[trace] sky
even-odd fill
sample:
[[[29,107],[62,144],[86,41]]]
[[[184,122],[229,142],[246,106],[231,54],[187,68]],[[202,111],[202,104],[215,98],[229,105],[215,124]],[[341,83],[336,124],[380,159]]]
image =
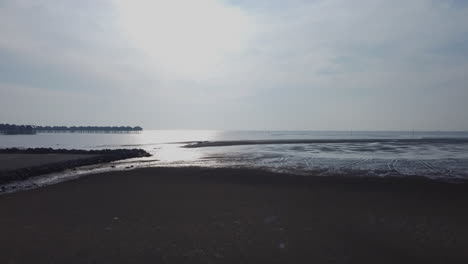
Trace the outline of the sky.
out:
[[[147,129],[291,130],[468,130],[468,1],[460,0],[309,0],[255,0],[80,0],[0,0],[0,123],[52,125],[139,125]]]

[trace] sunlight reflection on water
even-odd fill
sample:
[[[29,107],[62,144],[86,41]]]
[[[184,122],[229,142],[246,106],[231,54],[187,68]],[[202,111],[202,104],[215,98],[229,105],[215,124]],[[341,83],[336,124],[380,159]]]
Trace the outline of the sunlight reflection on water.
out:
[[[185,144],[162,144],[150,151],[154,155],[161,161],[164,162],[189,161],[188,162],[197,160],[202,158],[203,154],[201,149],[190,149],[181,147]]]
[[[319,173],[324,176],[352,170],[359,170],[371,176],[406,175],[419,175],[435,178],[468,178],[468,145],[465,140],[455,144],[435,143],[405,143],[397,140],[412,138],[468,138],[468,132],[418,132],[414,134],[406,132],[371,132],[367,131],[350,133],[346,131],[226,131],[204,130],[156,130],[132,134],[108,134],[52,133],[48,134],[0,136],[0,148],[11,147],[44,147],[73,149],[136,148],[144,149],[153,155],[152,157],[125,160],[61,173],[29,180],[21,186],[40,186],[78,177],[85,174],[145,167],[170,166],[238,167],[251,168],[258,168],[276,171],[302,174]],[[245,140],[335,139],[370,139],[392,139],[384,142],[350,143],[326,143],[250,145],[224,146],[201,148],[182,148],[187,142]]]

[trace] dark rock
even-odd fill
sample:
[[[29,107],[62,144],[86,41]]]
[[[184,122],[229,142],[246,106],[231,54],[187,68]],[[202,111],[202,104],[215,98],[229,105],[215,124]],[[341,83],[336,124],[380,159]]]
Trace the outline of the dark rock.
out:
[[[149,153],[141,149],[116,149],[112,150],[108,149],[100,150],[74,150],[43,148],[30,148],[26,149],[10,148],[5,149],[0,149],[0,153],[14,153],[37,154],[63,153],[70,154],[92,154],[97,156],[77,160],[67,161],[32,167],[8,171],[0,171],[0,184],[5,184],[13,181],[24,180],[30,177],[62,171],[69,169],[76,170],[76,167],[91,165],[99,163],[110,162],[123,159],[143,157],[147,157],[151,156]],[[131,166],[126,168],[131,168],[135,166]]]

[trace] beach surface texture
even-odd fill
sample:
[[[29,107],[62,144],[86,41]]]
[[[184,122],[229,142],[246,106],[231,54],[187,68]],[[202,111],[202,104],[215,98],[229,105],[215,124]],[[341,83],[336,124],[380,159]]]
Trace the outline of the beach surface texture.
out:
[[[42,188],[0,196],[0,263],[414,263],[468,263],[466,247],[468,243],[468,184],[453,184],[420,178],[395,178],[331,177],[298,176],[243,169],[165,168],[146,168],[93,175]]]

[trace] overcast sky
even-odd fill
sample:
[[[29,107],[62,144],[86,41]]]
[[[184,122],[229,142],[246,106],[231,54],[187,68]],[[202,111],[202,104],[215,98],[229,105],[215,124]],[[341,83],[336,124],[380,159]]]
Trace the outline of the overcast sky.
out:
[[[51,125],[140,125],[147,129],[210,129],[409,130],[468,130],[468,1],[458,0],[396,1],[380,0],[310,0],[254,0],[169,0],[165,1],[151,0],[0,0],[0,123]]]

